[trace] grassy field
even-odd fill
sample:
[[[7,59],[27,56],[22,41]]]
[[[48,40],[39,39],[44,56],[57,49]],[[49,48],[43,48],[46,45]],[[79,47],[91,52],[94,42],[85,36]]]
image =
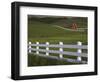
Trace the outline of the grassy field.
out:
[[[66,20],[62,18],[49,18],[51,17],[47,18],[49,17],[42,18],[34,17],[31,19],[30,17],[28,20],[28,42],[31,41],[33,43],[37,42],[37,41],[41,43],[49,42],[55,44],[59,43],[61,41],[65,44],[77,44],[77,41],[81,41],[83,43],[81,44],[86,44],[87,46],[87,31],[82,32],[78,31],[69,31],[59,28],[53,25],[59,25],[63,27],[65,26],[63,26],[64,24],[62,23],[66,21],[66,26],[69,28],[71,28],[67,26],[70,26],[71,22],[72,22],[70,18],[70,20],[68,19]],[[33,54],[28,54],[28,66],[37,66],[52,65],[71,65],[76,63],[63,62],[65,61],[52,60],[41,57],[36,56]],[[79,25],[78,28],[87,28],[87,22],[86,18],[76,18],[78,19],[74,20],[75,23],[75,20],[78,25]],[[75,49],[64,49],[67,51],[78,51]],[[70,56],[70,57],[68,56],[67,57],[75,58],[77,57]],[[56,54],[52,54],[50,55],[54,55]],[[55,48],[50,48],[53,49]],[[56,50],[58,50],[57,48]]]

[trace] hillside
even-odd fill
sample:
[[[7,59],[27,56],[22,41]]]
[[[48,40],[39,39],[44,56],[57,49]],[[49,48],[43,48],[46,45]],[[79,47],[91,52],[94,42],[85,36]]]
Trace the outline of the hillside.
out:
[[[51,24],[41,22],[35,21],[30,21],[28,27],[28,37],[29,41],[36,42],[36,41],[43,42],[49,41],[50,42],[57,42],[62,41],[66,43],[76,43],[78,41],[82,41],[84,43],[88,42],[87,41],[87,32],[76,32],[78,31],[75,32],[67,30],[62,29],[55,26]]]
[[[85,18],[77,18],[75,19],[74,17],[74,21],[71,20],[73,20],[72,18],[68,19],[69,18],[64,19],[66,18],[56,17],[49,17],[33,16],[28,18],[28,42],[31,41],[32,43],[36,43],[37,41],[41,43],[51,42],[49,43],[52,44],[56,44],[57,42],[57,45],[60,41],[67,44],[77,44],[77,41],[81,41],[83,43],[81,44],[86,44],[87,46],[87,30],[85,31],[80,31],[74,30],[70,28],[72,23],[75,22],[78,24],[78,28],[85,29],[83,28],[87,28],[87,19]],[[31,66],[40,66],[57,65],[73,65],[73,64],[75,65],[76,63],[71,63],[63,61],[55,60],[52,59],[52,62],[51,59],[43,58],[45,57],[40,57],[36,55],[32,54],[28,54],[28,64],[29,68]],[[73,49],[65,48],[64,51],[68,51],[77,52],[77,49]],[[64,56],[66,58],[70,58],[75,59],[78,57],[74,56]],[[53,49],[54,50],[59,50],[59,48],[48,48],[51,50]],[[59,54],[58,54],[50,54],[48,55],[59,56]],[[45,47],[38,47],[41,49],[45,49]],[[82,58],[83,60],[87,60],[87,58]],[[87,50],[83,50],[83,52],[87,52]]]
[[[72,23],[76,23],[79,29],[80,28],[87,28],[87,18],[86,17],[82,18],[84,17],[77,17],[69,18],[65,17],[67,18],[61,17],[56,18],[58,17],[54,18],[55,17],[46,17],[40,18],[33,16],[35,17],[31,17],[30,20],[44,23],[58,25],[66,28],[70,28],[72,25]]]

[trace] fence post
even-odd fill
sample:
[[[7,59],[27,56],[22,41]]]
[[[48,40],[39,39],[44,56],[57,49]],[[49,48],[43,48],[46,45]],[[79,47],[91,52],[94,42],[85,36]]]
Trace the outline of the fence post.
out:
[[[78,49],[77,52],[80,56],[81,52],[82,54],[82,49]],[[82,42],[78,41],[77,44],[78,46],[82,46]],[[81,61],[83,59],[79,56],[77,58],[78,61]]]
[[[61,46],[59,49],[60,52],[63,52],[63,48]],[[63,54],[59,54],[59,57],[62,58],[63,58]],[[63,46],[63,42],[59,42],[59,45]]]
[[[36,49],[36,54],[39,54],[39,50],[38,52],[39,46],[39,42],[36,42],[37,46],[36,47],[37,51]]]
[[[48,56],[49,55],[48,50],[49,52],[49,42],[46,42],[46,55]]]
[[[31,42],[29,42],[29,48],[28,52],[31,53],[32,52],[31,49]]]

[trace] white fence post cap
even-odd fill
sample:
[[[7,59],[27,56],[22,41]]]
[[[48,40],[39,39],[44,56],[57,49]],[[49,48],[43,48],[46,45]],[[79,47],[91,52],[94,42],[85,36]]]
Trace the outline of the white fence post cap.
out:
[[[60,45],[63,45],[63,42],[59,42]]]
[[[31,44],[31,42],[28,43]]]
[[[39,44],[39,42],[36,42],[36,44]]]
[[[77,43],[78,45],[82,45],[82,42],[78,41]]]
[[[49,42],[46,42],[47,45],[49,45]]]

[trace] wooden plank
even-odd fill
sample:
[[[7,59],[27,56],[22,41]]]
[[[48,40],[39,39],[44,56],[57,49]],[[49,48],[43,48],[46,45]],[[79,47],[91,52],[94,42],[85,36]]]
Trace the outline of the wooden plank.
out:
[[[80,53],[75,52],[63,51],[63,52],[55,50],[51,50],[39,49],[32,48],[28,48],[28,50],[38,51],[43,52],[53,53],[58,54],[68,55],[73,56],[74,56],[87,57],[87,53],[83,53],[79,54]]]
[[[55,44],[51,44],[47,46],[46,44],[30,44],[27,46],[35,46],[44,47],[48,47],[61,48],[59,47],[66,48],[76,48],[80,49],[78,48],[83,49],[87,49],[87,45],[81,45],[83,46],[75,45],[68,45],[64,44],[64,45]]]

